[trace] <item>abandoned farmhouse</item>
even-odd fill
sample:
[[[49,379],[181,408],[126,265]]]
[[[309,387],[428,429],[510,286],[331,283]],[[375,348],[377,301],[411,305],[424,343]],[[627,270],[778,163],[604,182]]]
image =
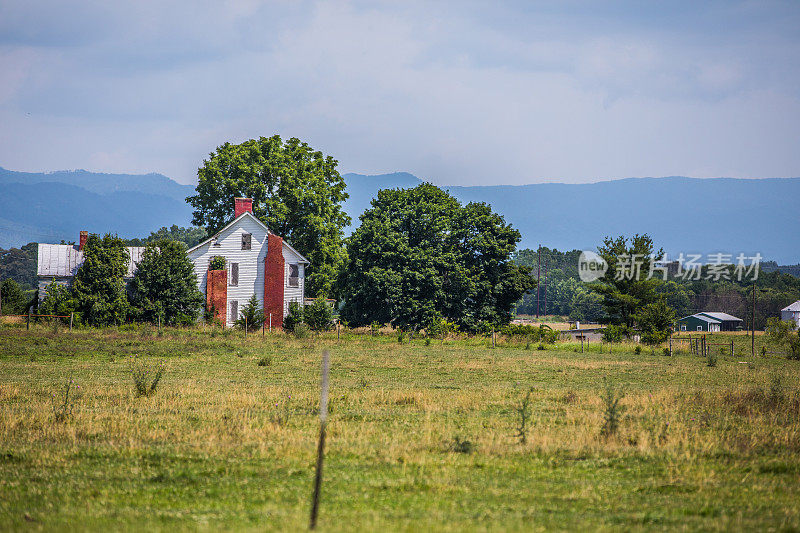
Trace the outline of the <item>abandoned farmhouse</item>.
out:
[[[187,254],[193,263],[198,286],[209,308],[213,305],[218,319],[231,327],[239,316],[239,311],[254,294],[264,309],[266,324],[279,329],[292,301],[303,305],[305,292],[305,268],[310,262],[252,214],[252,198],[235,198],[234,219],[207,240],[188,250]],[[39,295],[43,298],[50,283],[69,284],[84,261],[83,250],[89,232],[81,231],[78,245],[38,244],[38,263]],[[145,247],[127,247],[130,258],[126,279],[132,279]],[[213,257],[224,257],[226,270],[210,270],[209,265]]]

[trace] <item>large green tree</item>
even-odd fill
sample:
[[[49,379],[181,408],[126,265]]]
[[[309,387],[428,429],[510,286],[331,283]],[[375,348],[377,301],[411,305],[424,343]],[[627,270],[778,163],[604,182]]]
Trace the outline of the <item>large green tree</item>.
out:
[[[661,260],[664,256],[663,249],[656,250],[651,237],[646,234],[635,234],[631,239],[621,236],[616,238],[606,237],[602,246],[598,247],[598,252],[608,265],[608,270],[598,283],[591,286],[603,297],[603,303],[611,324],[631,327],[635,326],[635,314],[645,306],[657,301],[659,297],[657,289],[661,282],[657,277],[649,278],[652,262]]]
[[[80,314],[79,318],[86,323],[97,326],[119,324],[126,320],[129,308],[127,299],[124,279],[130,258],[123,239],[107,234],[102,238],[92,233],[88,238],[84,248],[84,262],[78,270],[71,288],[75,308]]]
[[[468,330],[475,329],[482,323],[502,324],[509,322],[514,304],[534,283],[527,268],[516,265],[510,258],[521,235],[485,204],[471,203],[464,206],[446,192],[430,184],[424,184],[412,189],[382,190],[361,218],[361,225],[350,238],[348,246],[349,262],[341,278],[345,304],[342,311],[343,318],[353,325],[365,325],[373,322],[388,323],[404,329],[422,330],[444,318]]]
[[[129,300],[139,318],[153,322],[160,316],[167,325],[184,325],[193,323],[197,319],[203,303],[203,296],[197,286],[197,281],[192,263],[188,257],[183,243],[172,240],[164,239],[147,244],[135,274],[128,287]]]
[[[198,171],[197,194],[186,199],[194,208],[193,224],[204,227],[209,234],[214,234],[233,218],[233,198],[238,197],[252,197],[254,215],[289,242],[312,263],[307,271],[306,290],[310,296],[331,294],[338,269],[344,261],[343,230],[351,220],[343,211],[342,204],[348,197],[343,179],[337,170],[338,162],[295,138],[283,142],[278,135],[267,138],[252,139],[240,144],[225,143],[213,152]]]

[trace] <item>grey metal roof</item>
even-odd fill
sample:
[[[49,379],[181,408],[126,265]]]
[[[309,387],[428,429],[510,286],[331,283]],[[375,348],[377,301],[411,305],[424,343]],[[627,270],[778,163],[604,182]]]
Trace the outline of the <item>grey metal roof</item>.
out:
[[[800,300],[797,301],[782,309],[781,311],[800,311]]]
[[[685,320],[689,318],[696,318],[700,320],[708,323],[717,324],[721,324],[721,321],[699,313],[693,315],[687,316],[678,320],[680,321]]]
[[[78,268],[84,263],[84,254],[74,245],[47,244],[39,243],[38,248],[37,275],[41,276],[72,277],[76,275]],[[136,271],[137,265],[141,260],[145,247],[126,247],[131,258],[129,262],[126,277],[132,277]]]
[[[714,318],[721,321],[737,321],[742,322],[742,320],[734,316],[721,312],[703,312],[699,313]]]

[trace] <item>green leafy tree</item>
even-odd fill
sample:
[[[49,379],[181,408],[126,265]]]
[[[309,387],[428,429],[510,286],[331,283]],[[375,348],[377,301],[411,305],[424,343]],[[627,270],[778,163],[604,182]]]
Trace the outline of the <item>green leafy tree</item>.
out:
[[[136,272],[128,287],[129,300],[139,318],[154,323],[160,315],[166,325],[187,325],[196,322],[205,300],[198,288],[193,265],[187,254],[184,245],[177,241],[163,239],[147,245],[137,266]]]
[[[49,284],[47,287],[45,296],[39,306],[39,313],[45,315],[53,315],[65,317],[69,315],[75,311],[76,307],[72,292],[69,287],[54,282]],[[75,317],[79,322],[81,320],[79,315]],[[67,322],[67,318],[61,320]]]
[[[80,314],[81,320],[91,325],[100,326],[118,324],[125,321],[129,310],[124,279],[130,258],[123,240],[118,237],[107,234],[102,238],[92,233],[88,238],[84,248],[84,262],[78,271],[72,286],[72,293],[76,309]]]
[[[769,342],[780,346],[788,350],[788,359],[800,360],[800,331],[795,331],[796,327],[795,322],[783,321],[776,317],[772,317],[767,320],[767,325],[765,331]]]
[[[633,327],[635,323],[634,314],[645,306],[656,301],[659,297],[657,289],[661,281],[656,278],[648,278],[653,261],[658,261],[664,256],[663,249],[655,250],[652,238],[646,234],[637,234],[629,239],[623,236],[613,239],[607,236],[597,252],[609,265],[606,274],[592,288],[603,297],[603,303],[611,324]]]
[[[304,307],[304,317],[305,321],[311,330],[316,331],[327,331],[333,328],[334,324],[333,319],[333,309],[324,297],[319,297],[312,303]]]
[[[27,307],[31,298],[14,279],[5,279],[0,286],[0,295],[2,302],[2,314],[6,315],[19,314],[23,314],[27,312]]]
[[[676,319],[676,314],[674,309],[668,305],[665,299],[661,298],[656,301],[645,306],[634,315],[634,320],[637,326],[642,333],[642,340],[645,344],[652,345],[660,344],[669,338],[673,331]]]
[[[336,275],[344,260],[343,230],[351,221],[343,211],[342,204],[349,196],[345,191],[345,182],[336,169],[338,162],[295,138],[283,142],[278,135],[253,139],[237,145],[226,143],[216,149],[198,171],[197,194],[186,199],[194,208],[193,224],[204,227],[211,235],[233,219],[232,207],[235,197],[251,197],[253,201],[253,214],[279,235],[283,237],[311,262],[306,276],[306,290],[309,295],[332,294]]]
[[[4,280],[11,279],[21,285],[23,290],[28,289],[35,288],[37,284],[37,263],[38,243],[29,243],[19,248],[0,249],[0,279]]]
[[[244,329],[247,327],[247,331],[255,331],[260,330],[265,319],[263,309],[256,295],[253,294],[246,305],[240,310],[240,316],[235,323],[239,328]]]
[[[181,227],[173,224],[170,228],[162,227],[157,230],[144,239],[136,238],[127,240],[127,246],[146,246],[147,244],[166,239],[183,243],[187,248],[191,248],[203,241],[207,236],[205,229],[196,226],[188,227]]]
[[[304,307],[297,302],[290,302],[288,312],[283,322],[283,329],[289,332],[293,332],[297,326],[304,323]]]
[[[475,330],[481,323],[508,324],[515,303],[534,283],[527,267],[518,266],[510,258],[521,235],[485,204],[471,203],[464,206],[446,192],[430,184],[422,184],[414,189],[381,190],[369,209],[360,217],[361,225],[351,236],[348,246],[349,265],[342,273],[341,284],[344,297],[343,318],[354,326],[389,323],[404,330],[418,331],[443,318],[467,330]]]

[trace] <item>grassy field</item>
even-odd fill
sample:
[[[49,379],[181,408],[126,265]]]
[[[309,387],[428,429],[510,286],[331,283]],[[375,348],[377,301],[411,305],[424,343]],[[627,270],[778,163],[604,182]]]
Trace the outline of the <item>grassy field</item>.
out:
[[[800,394],[797,380],[800,363],[776,357],[732,358],[720,354],[714,368],[701,358],[684,354],[667,357],[633,353],[632,346],[591,346],[591,351],[577,354],[575,344],[540,350],[504,340],[493,350],[486,339],[399,343],[394,336],[308,339],[174,330],[60,330],[4,326],[0,336],[0,530],[299,530],[307,527],[318,424],[320,352],[331,350],[332,398],[320,520],[321,530],[640,530],[659,529],[752,530],[800,530]],[[623,393],[619,430],[602,437],[605,405],[601,397],[608,383]],[[143,365],[155,370],[162,361],[166,369],[154,395],[136,397],[131,369]],[[530,427],[524,443],[516,436],[521,402],[530,389]],[[63,410],[65,384],[71,380],[71,416]]]

